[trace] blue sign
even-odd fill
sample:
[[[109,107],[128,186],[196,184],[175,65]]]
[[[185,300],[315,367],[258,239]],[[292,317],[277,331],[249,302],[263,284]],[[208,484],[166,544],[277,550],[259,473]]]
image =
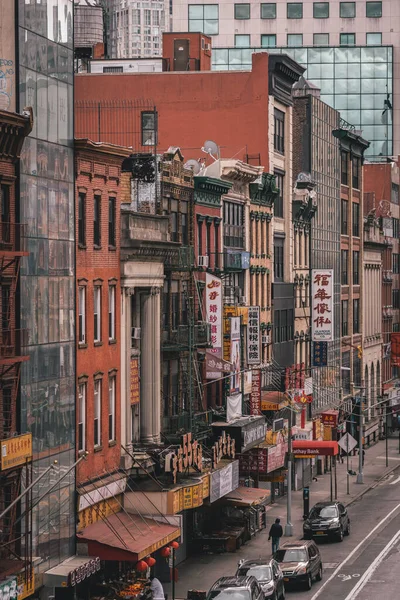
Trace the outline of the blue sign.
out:
[[[328,342],[313,342],[313,367],[326,367],[328,358]]]

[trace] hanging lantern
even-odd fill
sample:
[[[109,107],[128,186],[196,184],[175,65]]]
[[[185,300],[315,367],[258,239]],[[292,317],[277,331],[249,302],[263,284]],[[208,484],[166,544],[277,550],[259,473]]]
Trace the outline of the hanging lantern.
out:
[[[172,543],[171,541],[170,547],[174,549],[178,549],[179,547],[179,543],[177,541],[173,541]]]
[[[168,558],[170,555],[171,551],[169,547],[165,547],[161,549],[160,553],[163,558]]]
[[[156,560],[151,556],[147,557],[144,560],[147,564],[149,567],[153,567],[156,563]]]
[[[148,568],[148,563],[143,560],[141,560],[137,562],[135,567],[136,571],[141,572],[145,572]]]

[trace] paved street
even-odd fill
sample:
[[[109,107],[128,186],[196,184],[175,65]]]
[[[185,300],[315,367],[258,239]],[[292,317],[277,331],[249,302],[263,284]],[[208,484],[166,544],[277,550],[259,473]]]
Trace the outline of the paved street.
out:
[[[350,485],[350,496],[346,495],[346,465],[338,465],[338,498],[347,503],[352,527],[351,536],[340,543],[319,542],[324,566],[324,575],[322,583],[315,583],[311,591],[288,592],[288,597],[315,600],[319,598],[326,600],[375,600],[379,598],[398,598],[398,583],[394,573],[398,564],[400,548],[400,459],[397,440],[389,440],[389,467],[385,466],[385,444],[381,442],[366,451],[365,485],[358,485],[352,477]],[[179,580],[176,587],[176,598],[185,598],[187,589],[208,589],[219,576],[233,574],[239,558],[270,554],[270,545],[267,540],[267,532],[263,532],[236,553],[216,556],[208,555],[191,558],[179,566]],[[329,473],[311,485],[311,504],[329,498],[330,488]],[[301,491],[293,494],[293,522],[296,538],[302,537]],[[285,519],[285,499],[281,499],[268,511],[268,523],[272,522],[277,515]],[[170,586],[164,588],[171,598]]]

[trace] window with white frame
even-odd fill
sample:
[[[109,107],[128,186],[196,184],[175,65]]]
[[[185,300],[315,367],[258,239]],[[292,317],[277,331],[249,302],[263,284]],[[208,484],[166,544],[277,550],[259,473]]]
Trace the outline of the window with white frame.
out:
[[[78,451],[84,451],[86,448],[86,383],[81,383],[83,384],[79,384],[78,393]]]
[[[115,311],[115,306],[116,290],[115,285],[110,285],[108,294],[109,312],[109,340],[116,340],[116,334]]]
[[[94,342],[100,342],[101,340],[101,286],[95,286],[94,289]]]
[[[108,416],[109,414],[108,425],[109,432],[108,434],[109,438],[109,442],[115,441],[116,437],[115,424],[116,392],[116,376],[109,376],[109,411]]]
[[[94,446],[101,446],[101,386],[102,382],[100,378],[94,382]]]
[[[79,329],[78,334],[78,340],[79,344],[86,344],[86,286],[79,286],[78,293],[78,307],[79,311],[78,318],[78,325]]]

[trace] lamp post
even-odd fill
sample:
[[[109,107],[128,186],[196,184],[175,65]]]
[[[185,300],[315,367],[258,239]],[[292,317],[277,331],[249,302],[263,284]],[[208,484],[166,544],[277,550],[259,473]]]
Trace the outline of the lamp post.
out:
[[[289,410],[288,429],[288,475],[287,480],[288,484],[287,495],[287,521],[285,527],[285,536],[289,537],[293,535],[293,526],[291,520],[292,496],[292,431],[292,416],[292,410]]]
[[[359,424],[359,471],[357,475],[357,480],[355,481],[359,484],[364,484],[363,477],[363,419],[364,419],[362,399],[364,394],[360,393],[360,401]],[[363,392],[363,387],[360,391]]]

